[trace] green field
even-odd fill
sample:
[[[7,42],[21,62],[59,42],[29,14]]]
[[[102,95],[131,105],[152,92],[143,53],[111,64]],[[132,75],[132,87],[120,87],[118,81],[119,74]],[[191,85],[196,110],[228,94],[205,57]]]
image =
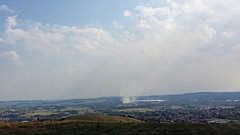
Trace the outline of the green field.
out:
[[[57,112],[53,112],[45,110],[38,110],[40,111],[31,112],[21,115],[24,117],[38,116],[45,116],[55,114],[57,114]]]

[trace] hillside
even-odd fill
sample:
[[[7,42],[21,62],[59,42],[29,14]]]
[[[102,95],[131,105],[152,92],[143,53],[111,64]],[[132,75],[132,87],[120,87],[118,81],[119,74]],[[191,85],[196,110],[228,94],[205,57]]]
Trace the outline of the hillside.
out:
[[[170,135],[209,135],[216,134],[227,135],[231,134],[232,135],[236,135],[240,133],[240,126],[236,124],[194,124],[164,123],[160,124],[154,123],[144,123],[136,119],[126,117],[118,116],[96,115],[78,115],[67,117],[63,119],[42,120],[41,122],[37,121],[33,122],[28,122],[24,123],[18,122],[0,122],[0,134],[3,135],[23,135],[21,134],[28,135],[62,135],[83,134],[94,135],[99,134],[112,135],[110,134],[119,135],[155,135],[159,134]]]
[[[69,117],[58,119],[44,119],[34,120],[30,122],[4,122],[0,121],[0,129],[10,129],[29,128],[36,128],[48,126],[53,125],[58,125],[72,123],[146,123],[142,121],[134,118],[131,118],[123,116],[112,116],[104,115],[92,114],[88,114],[84,115],[80,114],[80,115],[69,116]]]
[[[122,123],[120,122],[127,123],[141,123],[141,121],[137,119],[127,117],[119,116],[115,116],[101,115],[91,114],[87,114],[85,115],[76,115],[68,117],[63,119],[63,121],[67,121],[67,120],[71,121],[72,120],[82,122],[94,122],[98,123],[96,122],[103,123]]]
[[[224,135],[239,135],[240,131],[239,125],[233,125],[227,124],[229,125],[221,124],[217,125],[197,124],[173,124],[141,123],[109,123],[101,122],[103,123],[86,122],[88,123],[82,122],[71,121],[62,123],[61,122],[47,123],[18,123],[18,126],[13,127],[9,125],[10,126],[0,127],[0,135],[38,135],[71,135],[76,134],[81,135],[114,135],[157,135],[161,134],[166,135],[211,135],[215,134],[215,135],[219,134]]]

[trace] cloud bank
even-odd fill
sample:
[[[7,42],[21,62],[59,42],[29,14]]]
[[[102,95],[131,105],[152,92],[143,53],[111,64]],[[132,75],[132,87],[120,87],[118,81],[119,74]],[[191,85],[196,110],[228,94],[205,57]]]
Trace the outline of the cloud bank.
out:
[[[5,100],[12,99],[51,99],[74,98],[84,98],[117,95],[126,96],[160,94],[167,94],[202,91],[240,91],[240,44],[238,36],[240,33],[239,25],[240,15],[239,1],[235,0],[221,2],[215,1],[183,1],[167,0],[164,5],[158,7],[147,4],[141,4],[132,9],[128,9],[122,13],[126,20],[131,22],[129,26],[125,26],[120,22],[114,22],[112,27],[117,28],[120,33],[116,36],[112,36],[113,31],[108,31],[102,28],[96,27],[64,26],[52,24],[44,24],[32,22],[24,25],[18,23],[17,15],[6,18],[5,25],[5,29],[0,38],[1,47],[0,58],[1,65],[0,70],[0,82],[2,94],[0,98]],[[22,64],[12,64],[5,61],[21,61]]]

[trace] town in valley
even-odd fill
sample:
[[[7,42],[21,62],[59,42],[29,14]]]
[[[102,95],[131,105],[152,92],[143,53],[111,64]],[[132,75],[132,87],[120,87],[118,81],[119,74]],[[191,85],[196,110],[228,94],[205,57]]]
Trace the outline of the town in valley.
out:
[[[6,101],[0,101],[0,121],[19,122],[26,122],[53,119],[59,119],[78,114],[95,114],[117,116],[135,118],[144,122],[157,123],[185,123],[208,124],[233,123],[238,124],[240,123],[240,97],[240,92],[202,92],[198,93],[190,93],[174,95],[157,95],[149,96],[127,97],[106,97],[87,99],[52,100]]]

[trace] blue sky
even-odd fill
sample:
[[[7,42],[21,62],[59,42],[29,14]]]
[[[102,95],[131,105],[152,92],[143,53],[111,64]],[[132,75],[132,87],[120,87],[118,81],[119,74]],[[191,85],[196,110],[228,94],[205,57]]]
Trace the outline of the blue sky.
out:
[[[236,0],[227,0],[222,2],[202,0],[158,0],[142,1],[138,0],[124,1],[91,0],[87,1],[77,0],[48,1],[44,0],[29,1],[3,0],[0,3],[0,91],[0,100],[39,99],[54,99],[87,98],[106,96],[132,96],[162,94],[171,94],[204,91],[240,91],[240,40],[238,36],[240,32],[240,2]]]
[[[9,6],[13,8],[15,13],[19,16],[19,19],[26,19],[33,20],[36,22],[40,22],[44,24],[53,24],[73,26],[87,26],[91,24],[97,24],[107,28],[107,25],[111,24],[114,21],[120,20],[122,21],[124,20],[123,11],[128,9],[133,8],[138,4],[139,0],[135,0],[127,2],[119,1],[121,0],[112,1],[102,0],[104,1],[88,0],[90,1],[76,0],[70,0],[72,1],[65,0],[59,1],[55,0],[49,1],[45,0],[41,1],[36,1],[32,2],[28,0],[24,1],[3,1],[2,3]]]

